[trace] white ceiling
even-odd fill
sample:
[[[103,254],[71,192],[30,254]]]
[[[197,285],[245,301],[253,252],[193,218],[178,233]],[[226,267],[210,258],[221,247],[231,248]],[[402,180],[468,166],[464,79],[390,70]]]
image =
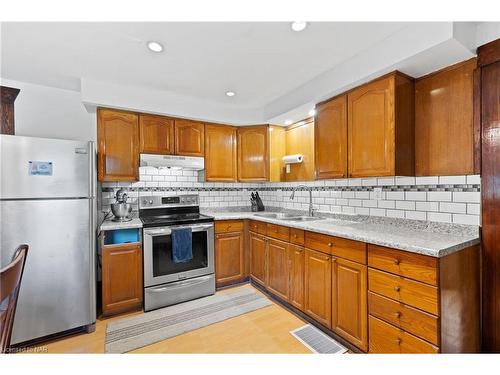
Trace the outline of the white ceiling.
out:
[[[211,120],[241,122],[246,120],[238,117],[239,111],[247,117],[250,110],[260,111],[264,117],[266,108],[329,71],[356,58],[363,57],[376,46],[388,44],[410,26],[424,28],[424,23],[343,23],[339,22],[311,23],[305,31],[299,33],[291,31],[289,23],[278,22],[232,23],[156,23],[130,22],[126,23],[1,23],[1,64],[0,77],[78,91],[82,82],[106,83],[142,93],[146,102],[149,91],[184,98],[185,103],[209,103],[212,108],[227,108],[233,111],[231,118],[213,118],[223,113],[186,112],[183,116]],[[151,52],[144,46],[150,39],[164,44],[165,51],[159,55]],[[180,114],[164,103],[160,112],[167,114]],[[228,89],[238,94],[231,99],[224,95]]]

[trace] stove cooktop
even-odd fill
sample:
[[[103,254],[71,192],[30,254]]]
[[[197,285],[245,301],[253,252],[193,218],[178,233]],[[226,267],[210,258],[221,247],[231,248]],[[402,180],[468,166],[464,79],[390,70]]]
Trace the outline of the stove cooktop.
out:
[[[170,226],[175,225],[189,224],[207,222],[213,222],[214,218],[213,217],[197,213],[180,213],[180,214],[145,216],[140,217],[144,227]]]

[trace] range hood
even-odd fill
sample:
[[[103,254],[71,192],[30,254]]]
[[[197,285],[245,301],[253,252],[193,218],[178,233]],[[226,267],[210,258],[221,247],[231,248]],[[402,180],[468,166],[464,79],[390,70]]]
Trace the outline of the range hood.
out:
[[[199,171],[204,169],[204,158],[202,157],[179,156],[171,155],[141,154],[140,154],[140,166],[165,167],[165,168],[184,169],[195,170]]]

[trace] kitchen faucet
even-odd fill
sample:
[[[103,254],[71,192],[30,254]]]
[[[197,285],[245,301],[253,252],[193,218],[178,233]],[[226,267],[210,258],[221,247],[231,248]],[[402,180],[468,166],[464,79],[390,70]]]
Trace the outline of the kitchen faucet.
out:
[[[314,216],[314,212],[312,200],[312,187],[310,186],[303,185],[299,185],[292,189],[292,193],[290,196],[290,200],[293,200],[295,195],[295,192],[297,188],[303,188],[301,187],[308,189],[309,193],[309,207],[308,214],[311,218],[312,217]]]

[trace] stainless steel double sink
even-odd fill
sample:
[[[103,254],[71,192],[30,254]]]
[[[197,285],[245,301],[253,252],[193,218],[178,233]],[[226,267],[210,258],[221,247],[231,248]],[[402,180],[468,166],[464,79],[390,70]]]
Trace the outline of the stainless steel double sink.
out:
[[[326,219],[322,217],[317,217],[301,215],[298,215],[286,213],[275,213],[265,212],[263,213],[258,213],[254,214],[254,216],[266,218],[282,220],[289,221],[314,221]]]

